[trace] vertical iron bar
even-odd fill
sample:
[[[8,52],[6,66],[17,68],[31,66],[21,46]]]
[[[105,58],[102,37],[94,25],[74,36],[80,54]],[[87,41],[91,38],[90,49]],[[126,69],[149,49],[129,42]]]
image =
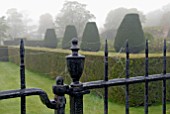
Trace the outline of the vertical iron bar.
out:
[[[104,60],[104,81],[108,81],[108,48],[107,39],[105,42],[105,50],[104,55],[105,53]],[[108,114],[108,87],[106,87],[108,86],[104,87],[104,114]]]
[[[148,54],[149,50],[148,49],[148,40],[146,40],[146,44],[145,53],[145,77],[148,77]],[[145,105],[144,103],[145,107],[144,105],[145,109],[145,114],[148,114],[148,81],[145,81]]]
[[[128,41],[126,41],[126,79],[130,78],[129,77],[129,50]],[[126,89],[125,93],[126,101],[126,106],[125,110],[126,114],[129,114],[129,84],[126,84]]]
[[[163,85],[162,94],[162,100],[163,106],[162,109],[163,107],[162,112],[164,114],[166,114],[166,80],[164,77],[163,81]],[[166,40],[164,40],[164,44],[163,53],[163,74],[165,77],[166,73]]]
[[[20,43],[20,75],[21,85],[21,89],[25,89],[26,88],[25,83],[25,72],[24,57],[24,43],[23,38]],[[21,114],[26,114],[26,104],[25,106],[26,102],[26,99],[24,95],[22,93],[21,96]]]

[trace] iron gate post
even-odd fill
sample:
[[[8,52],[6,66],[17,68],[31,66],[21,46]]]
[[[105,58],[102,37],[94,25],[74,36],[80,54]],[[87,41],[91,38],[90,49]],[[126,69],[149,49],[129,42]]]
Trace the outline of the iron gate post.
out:
[[[72,90],[73,91],[69,93],[71,93],[70,96],[70,114],[83,114],[83,95],[86,94],[90,93],[90,91],[89,90],[85,90],[83,89],[83,85],[81,84],[72,84],[71,86]]]
[[[76,91],[80,90],[78,91],[80,92],[75,92],[74,94],[70,95],[70,114],[83,114],[83,91],[82,93],[83,88],[82,90],[81,87],[83,85],[79,85],[75,84],[76,85],[71,85],[72,89],[73,87],[73,92]]]
[[[70,99],[70,114],[83,114],[83,95],[89,93],[89,90],[84,90],[83,88],[83,84],[80,83],[82,82],[79,82],[81,76],[83,72],[84,66],[85,56],[80,55],[78,52],[79,48],[78,47],[78,42],[77,38],[73,38],[72,42],[71,51],[72,49],[72,54],[71,54],[66,57],[67,63],[67,67],[69,72],[72,79],[72,82],[70,86],[70,93],[69,91]]]

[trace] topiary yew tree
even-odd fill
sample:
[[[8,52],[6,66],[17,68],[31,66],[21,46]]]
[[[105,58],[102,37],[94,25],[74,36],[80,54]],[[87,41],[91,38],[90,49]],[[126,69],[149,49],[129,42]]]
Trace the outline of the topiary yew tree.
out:
[[[65,49],[70,49],[71,45],[71,42],[74,37],[78,38],[77,37],[77,33],[76,29],[74,25],[68,25],[68,27],[67,25],[64,33],[64,36],[62,42],[62,48]]]
[[[100,45],[101,45],[100,41],[100,37],[99,34],[98,29],[95,22],[88,22],[85,27],[82,38],[82,41],[80,46],[81,50],[86,51],[99,51],[100,49]]]
[[[44,43],[45,47],[52,48],[56,48],[57,46],[57,37],[55,33],[55,30],[53,29],[47,29],[45,34]]]
[[[118,52],[122,50],[123,51],[125,51],[126,43],[127,39],[128,40],[129,46],[129,52],[132,53],[137,53],[143,50],[144,50],[145,46],[145,41],[144,32],[143,32],[141,24],[139,18],[138,14],[127,14],[124,18],[121,24],[118,29],[117,34],[115,38],[114,45],[114,49],[115,47],[116,52]]]

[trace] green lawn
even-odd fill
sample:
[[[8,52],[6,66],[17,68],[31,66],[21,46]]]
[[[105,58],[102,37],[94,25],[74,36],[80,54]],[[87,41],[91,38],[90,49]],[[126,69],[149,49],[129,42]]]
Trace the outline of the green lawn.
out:
[[[19,82],[20,84],[19,73],[19,67],[11,63],[0,62],[0,90],[18,89],[20,87]],[[26,82],[27,88],[34,87],[41,88],[48,93],[49,97],[53,100],[52,85],[55,84],[55,80],[53,80],[44,76],[28,71],[26,71]],[[90,94],[91,95],[85,95],[84,100],[84,113],[87,114],[103,114],[103,100],[95,96]],[[53,110],[46,108],[41,102],[38,96],[29,96],[31,97],[27,97],[27,114],[53,114]],[[1,100],[0,103],[0,114],[20,114],[20,105],[19,98],[17,98],[15,99]],[[120,105],[113,103],[109,102],[109,114],[124,114],[124,105]],[[162,105],[157,105],[149,108],[149,113],[152,114],[161,114],[161,109]],[[140,107],[136,108],[130,108],[130,114],[144,114],[144,110],[143,107]],[[67,101],[66,110],[66,114],[69,114],[69,100],[68,100]],[[167,104],[167,114],[170,114],[170,104]],[[68,99],[68,95],[67,97],[66,95],[67,99]]]

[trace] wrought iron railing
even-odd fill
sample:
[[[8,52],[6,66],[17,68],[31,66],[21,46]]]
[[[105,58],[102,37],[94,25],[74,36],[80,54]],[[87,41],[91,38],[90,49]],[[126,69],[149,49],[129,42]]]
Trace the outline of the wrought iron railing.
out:
[[[146,39],[145,58],[145,75],[143,76],[129,77],[129,51],[128,42],[126,42],[126,77],[124,78],[110,79],[109,81],[108,76],[108,51],[107,40],[105,44],[104,61],[104,79],[95,81],[81,83],[79,81],[83,72],[84,64],[85,57],[79,54],[78,51],[79,50],[78,46],[78,42],[76,38],[74,38],[72,42],[72,48],[71,46],[72,53],[66,57],[68,70],[72,79],[72,83],[70,85],[64,84],[64,79],[60,76],[56,78],[56,85],[53,86],[53,92],[55,96],[54,100],[49,100],[49,99],[46,93],[42,90],[38,88],[26,88],[25,83],[25,75],[24,54],[24,43],[21,39],[20,54],[21,61],[20,65],[21,71],[20,69],[21,81],[21,89],[15,90],[5,91],[1,91],[0,94],[0,99],[7,99],[12,98],[21,97],[21,114],[25,114],[26,110],[25,105],[26,101],[25,97],[28,96],[35,95],[39,95],[42,102],[44,104],[49,108],[53,109],[55,110],[55,114],[64,114],[65,112],[65,105],[66,101],[65,94],[68,94],[70,97],[70,114],[83,114],[83,96],[86,94],[90,93],[90,89],[103,88],[104,88],[104,114],[108,114],[108,87],[113,86],[125,85],[125,114],[129,114],[129,86],[130,84],[141,83],[145,83],[144,90],[145,88],[144,110],[145,108],[144,114],[148,114],[148,86],[149,82],[157,81],[162,80],[163,84],[162,85],[162,114],[166,114],[166,79],[170,79],[170,73],[166,73],[166,40],[164,40],[163,57],[163,73],[161,74],[148,75],[148,61],[149,63],[148,54],[149,50],[148,49],[148,42]]]

